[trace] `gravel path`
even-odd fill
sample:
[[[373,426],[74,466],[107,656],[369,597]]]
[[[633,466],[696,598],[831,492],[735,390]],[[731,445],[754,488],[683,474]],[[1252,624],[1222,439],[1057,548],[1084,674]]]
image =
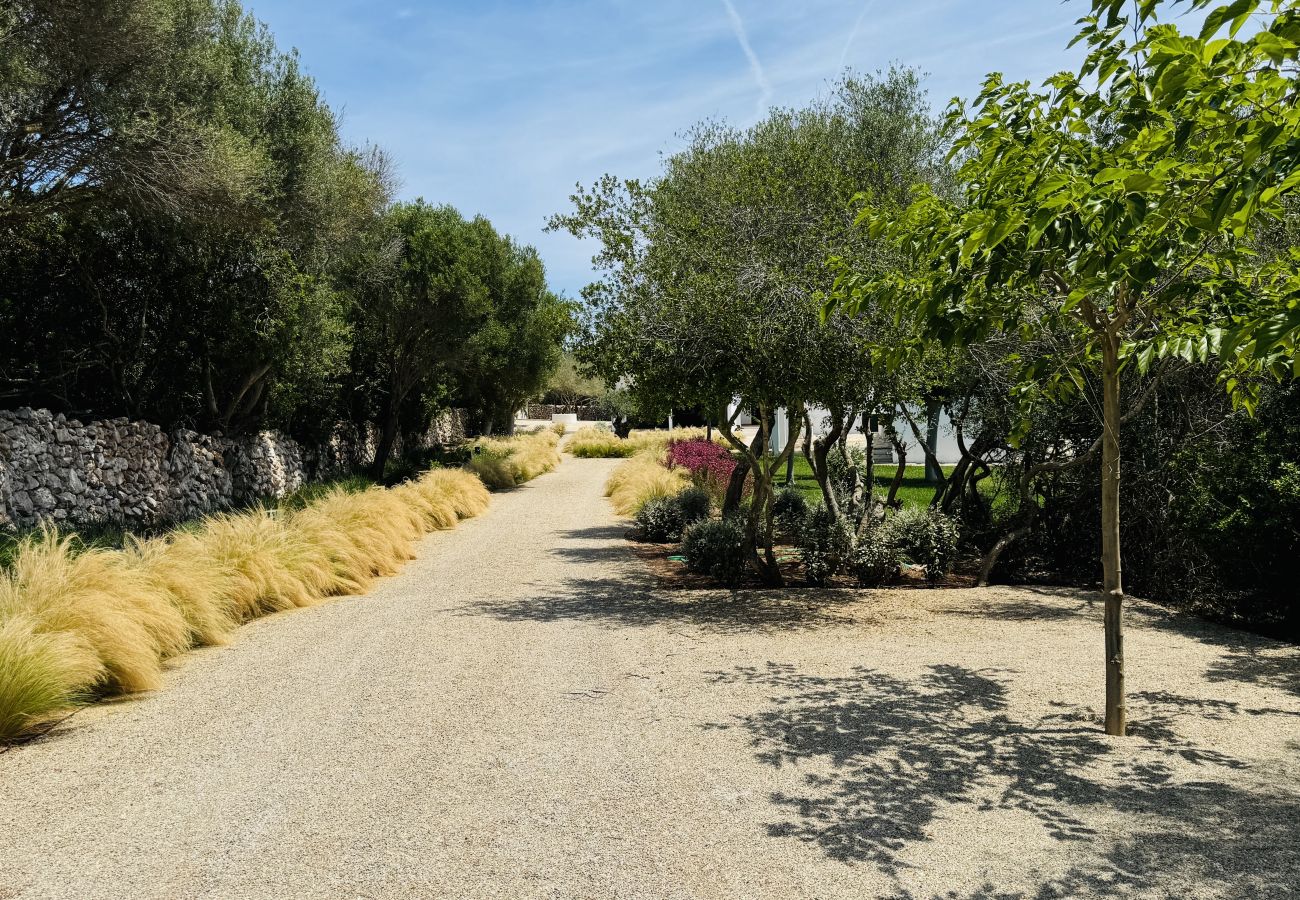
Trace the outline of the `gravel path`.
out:
[[[627,549],[599,488],[613,463],[568,459],[558,471],[494,500],[489,514],[427,541],[419,560],[371,594],[250,624],[230,648],[201,651],[179,662],[158,694],[83,710],[45,738],[0,754],[0,897],[748,898],[1291,897],[1300,877],[1300,651],[1135,606],[1128,620],[1133,737],[1120,742],[1099,733],[1101,613],[1085,594],[1025,590],[853,592],[829,596],[656,591]]]

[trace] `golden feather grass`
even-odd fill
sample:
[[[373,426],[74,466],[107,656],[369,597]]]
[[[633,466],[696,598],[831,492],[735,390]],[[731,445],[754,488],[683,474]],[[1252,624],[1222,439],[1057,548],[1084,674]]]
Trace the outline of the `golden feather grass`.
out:
[[[565,446],[566,451],[579,458],[625,458],[634,454],[637,450],[631,443],[620,438],[611,431],[589,426],[581,429],[574,433]]]
[[[672,430],[633,430],[625,440],[609,431],[594,427],[585,427],[573,435],[564,448],[578,458],[627,458],[643,452],[665,453],[670,442],[707,439],[707,430],[703,428],[679,428]],[[721,437],[715,434],[714,441],[721,442]]]
[[[688,474],[682,469],[669,470],[664,466],[662,455],[654,450],[644,450],[629,458],[614,469],[606,483],[606,494],[617,513],[626,516],[634,516],[646,503],[655,498],[676,496],[690,484]]]
[[[676,428],[671,431],[665,429],[647,430],[633,430],[626,441],[634,448],[634,452],[652,451],[658,453],[666,453],[669,443],[708,439],[708,432],[706,428]],[[724,439],[715,431],[713,440],[719,443]]]
[[[160,685],[163,661],[198,645],[224,643],[239,623],[261,615],[316,604],[330,596],[364,592],[376,576],[391,574],[414,555],[415,544],[424,533],[453,527],[459,520],[481,514],[488,505],[488,491],[476,476],[461,470],[436,470],[393,489],[372,488],[356,493],[334,490],[297,512],[283,513],[262,509],[212,516],[195,527],[150,540],[129,540],[123,550],[79,549],[75,537],[48,529],[22,540],[7,572],[0,573],[0,739],[9,738],[87,694],[152,690]]]
[[[468,469],[478,475],[487,486],[496,489],[509,489],[529,481],[556,468],[561,460],[558,448],[559,436],[549,429],[503,438],[482,438],[470,443],[473,455],[467,465]]]

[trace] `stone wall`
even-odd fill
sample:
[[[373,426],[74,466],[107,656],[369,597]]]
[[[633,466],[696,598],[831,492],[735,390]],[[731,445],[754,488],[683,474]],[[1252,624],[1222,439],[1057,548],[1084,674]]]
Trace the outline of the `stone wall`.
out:
[[[25,409],[0,412],[0,528],[28,528],[45,521],[72,526],[108,524],[143,527],[181,520],[265,498],[280,498],[309,482],[352,471],[371,462],[375,446],[375,430],[341,426],[323,446],[308,448],[276,431],[229,439],[181,429],[167,434],[154,424],[118,419],[83,423],[49,411]],[[464,413],[443,415],[422,443],[426,446],[454,444],[464,439]]]
[[[443,412],[435,418],[430,429],[422,443],[425,450],[434,447],[449,447],[459,445],[467,439],[467,414],[465,409],[451,409]]]
[[[524,411],[526,419],[550,421],[552,414],[576,413],[580,421],[609,421],[611,417],[606,409],[596,405],[580,406],[575,408],[567,406],[547,404],[529,404]]]

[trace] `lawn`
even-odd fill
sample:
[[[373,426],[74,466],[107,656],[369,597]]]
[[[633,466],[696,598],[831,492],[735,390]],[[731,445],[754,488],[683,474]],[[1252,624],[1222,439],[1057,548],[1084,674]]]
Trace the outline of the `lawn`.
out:
[[[904,481],[898,492],[898,500],[906,507],[927,507],[934,496],[935,486],[926,482],[924,466],[907,466]],[[796,454],[794,469],[795,484],[806,496],[811,504],[821,501],[821,492],[806,458],[801,454]],[[896,466],[890,463],[876,466],[875,477],[878,492],[883,496],[888,490],[896,471]],[[784,473],[780,473],[776,479],[778,486],[784,483]],[[953,467],[945,467],[945,472],[950,473]]]

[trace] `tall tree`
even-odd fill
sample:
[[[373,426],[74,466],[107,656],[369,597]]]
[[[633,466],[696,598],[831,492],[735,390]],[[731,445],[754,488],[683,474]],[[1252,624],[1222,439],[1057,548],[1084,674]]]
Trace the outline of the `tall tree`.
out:
[[[75,47],[80,28],[118,11],[152,35],[163,63],[178,54],[195,63],[160,75],[149,60],[115,70],[114,97],[123,104],[152,104],[155,92],[166,91],[167,107],[190,127],[218,134],[236,151],[244,192],[190,196],[186,211],[135,200],[109,182],[75,168],[73,195],[9,196],[24,209],[6,225],[11,240],[0,242],[0,321],[9,351],[0,362],[0,398],[84,414],[121,415],[233,432],[269,425],[309,431],[330,424],[351,339],[347,318],[351,298],[341,277],[387,200],[390,185],[382,155],[343,146],[335,117],[293,55],[280,52],[269,33],[234,2],[181,5],[161,2],[84,4],[81,12],[46,24]],[[109,139],[86,149],[90,165],[104,154],[127,152]],[[3,85],[5,101],[24,96],[12,83]],[[22,145],[24,158],[39,158],[39,144]],[[161,43],[183,43],[167,57]]]
[[[1300,56],[1300,2],[1188,0],[1184,5],[1209,12],[1199,36],[1157,21],[1160,0],[1094,0],[1078,37],[1090,50],[1080,72],[1055,75],[1039,90],[992,75],[971,110],[958,102],[949,114],[962,194],[958,204],[924,193],[907,210],[867,209],[862,217],[872,235],[888,240],[915,263],[913,272],[887,277],[845,275],[840,287],[851,311],[884,297],[902,297],[932,335],[954,345],[976,341],[992,333],[1022,331],[1028,338],[1044,328],[1069,330],[1077,337],[1070,348],[1022,371],[1018,389],[1026,403],[1079,390],[1085,373],[1094,373],[1101,386],[1101,556],[1105,602],[1106,732],[1125,734],[1120,527],[1121,377],[1126,368],[1144,371],[1162,354],[1201,360],[1217,358],[1231,390],[1241,386],[1236,370],[1256,363],[1242,352],[1249,336],[1231,331],[1261,309],[1286,308],[1296,298],[1293,261],[1262,268],[1248,244],[1257,220],[1281,217],[1284,201],[1300,184],[1300,104],[1293,75]],[[1245,25],[1265,9],[1269,14],[1250,37],[1242,37]]]
[[[480,275],[487,263],[482,232],[491,230],[485,220],[467,221],[451,206],[434,207],[419,201],[395,206],[388,215],[388,226],[396,243],[396,264],[391,278],[377,281],[360,307],[358,326],[359,350],[366,354],[377,376],[373,386],[378,394],[379,442],[373,464],[374,474],[381,476],[400,433],[402,407],[413,392],[460,364],[468,356],[466,345],[476,326],[490,311],[490,294]]]
[[[221,64],[210,35],[233,5],[219,0],[11,0],[0,7],[0,227],[111,197],[116,201],[188,216],[210,211],[212,201],[242,196],[250,189],[247,144],[223,123],[193,115],[192,91],[216,73]]]
[[[647,184],[607,177],[574,197],[575,212],[553,218],[552,226],[599,240],[602,279],[584,292],[592,310],[581,352],[607,384],[628,384],[643,411],[687,407],[707,409],[739,456],[754,485],[748,524],[752,566],[765,581],[779,583],[770,510],[774,477],[794,452],[810,403],[829,410],[840,432],[860,413],[895,401],[898,370],[883,365],[890,322],[834,316],[824,324],[819,317],[820,297],[834,282],[825,260],[836,253],[874,259],[871,239],[854,228],[852,197],[863,189],[883,197],[902,197],[916,180],[934,179],[938,174],[939,142],[916,74],[898,69],[877,78],[844,78],[830,97],[801,110],[776,110],[746,131],[709,121],[690,131],[687,149],[665,160],[663,175]],[[751,411],[759,421],[759,439],[749,443],[738,436],[727,406]],[[768,439],[780,409],[787,410],[792,422],[786,445],[769,454]],[[812,450],[822,482],[835,433]],[[827,487],[826,500],[833,509],[837,501]]]

